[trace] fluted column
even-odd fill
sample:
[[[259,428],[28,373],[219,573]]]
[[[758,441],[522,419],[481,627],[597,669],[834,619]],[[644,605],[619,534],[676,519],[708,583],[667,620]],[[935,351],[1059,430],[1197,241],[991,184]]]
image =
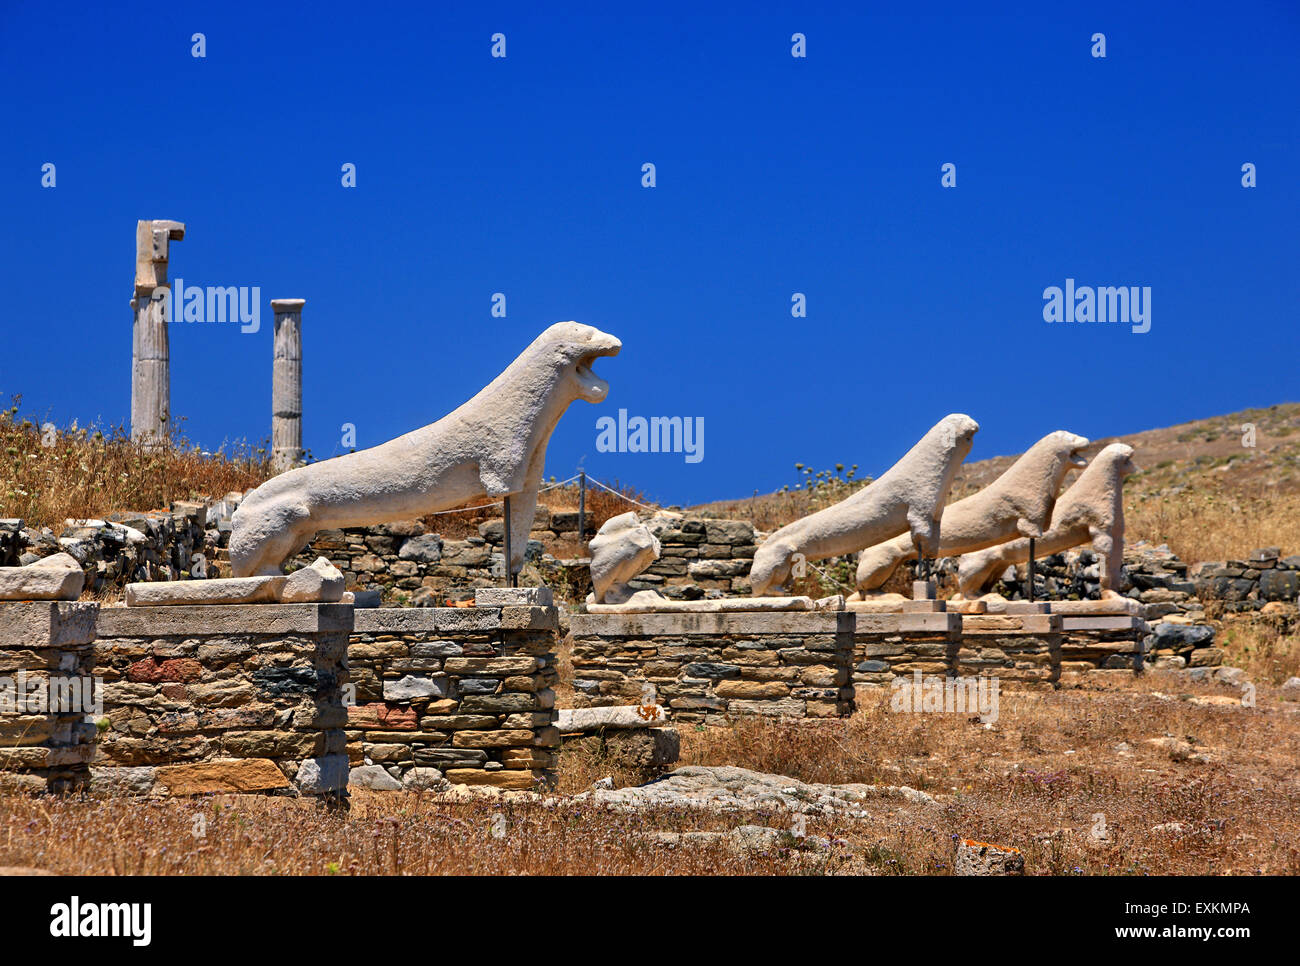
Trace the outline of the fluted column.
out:
[[[131,407],[131,439],[161,442],[168,436],[170,428],[170,391],[168,314],[166,310],[171,298],[156,297],[168,284],[169,241],[184,239],[185,224],[167,220],[139,220],[136,233],[136,269],[132,307],[134,313]]]
[[[301,313],[305,299],[274,299],[271,303],[274,314],[273,395],[272,404],[272,461],[274,470],[281,472],[298,464],[302,458],[302,368]]]

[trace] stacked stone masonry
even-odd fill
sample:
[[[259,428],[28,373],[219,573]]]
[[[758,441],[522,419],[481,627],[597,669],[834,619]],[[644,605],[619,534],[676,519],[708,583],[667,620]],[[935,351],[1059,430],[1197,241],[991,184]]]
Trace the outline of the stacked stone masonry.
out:
[[[554,607],[516,605],[499,607],[358,609],[348,653],[356,700],[348,710],[347,750],[355,783],[378,789],[433,787],[442,782],[530,790],[554,783],[560,736],[555,726],[554,689],[558,676],[554,653],[559,614]]]
[[[86,786],[89,777],[88,765],[94,750],[95,726],[86,722],[83,708],[92,707],[96,697],[90,676],[97,604],[72,602],[0,602],[0,790],[68,792]]]
[[[99,615],[93,672],[104,679],[104,721],[92,767],[92,787],[156,795],[185,795],[218,792],[256,792],[341,799],[345,795],[348,774],[344,727],[348,717],[342,690],[348,682],[346,655],[354,608],[344,604],[243,605],[104,608]]]
[[[853,712],[852,668],[854,615],[846,612],[788,613],[707,613],[575,615],[571,620],[573,683],[577,708],[660,701],[672,720],[694,721],[751,714],[796,717],[835,717]]]
[[[1300,595],[1300,555],[1283,556],[1279,548],[1261,548],[1253,551],[1247,561],[1207,562],[1195,565],[1190,572],[1196,592],[1202,599],[1216,601],[1223,610],[1229,612],[1244,612],[1260,610],[1271,602],[1296,603]]]

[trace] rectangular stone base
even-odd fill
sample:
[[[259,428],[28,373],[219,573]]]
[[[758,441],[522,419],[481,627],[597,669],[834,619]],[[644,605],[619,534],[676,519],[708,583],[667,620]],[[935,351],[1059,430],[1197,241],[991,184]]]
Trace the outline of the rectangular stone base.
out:
[[[96,691],[92,673],[97,602],[0,602],[0,725],[0,791],[65,792],[84,787],[89,781],[88,763],[93,753]]]
[[[347,642],[354,611],[348,604],[239,604],[110,608],[100,610],[94,672],[103,677],[107,729],[100,734],[92,769],[92,789],[159,795],[197,795],[232,791],[345,798],[348,773],[344,734]]]
[[[699,721],[722,716],[834,717],[853,712],[852,670],[854,613],[824,612],[621,614],[574,615],[571,621],[575,698],[578,707],[661,702],[672,720]]]
[[[465,608],[382,608],[359,611],[349,645],[349,660],[356,691],[356,703],[348,709],[347,752],[356,782],[378,789],[433,787],[439,781],[531,791],[554,783],[560,737],[555,721],[553,684],[559,679],[554,656],[559,613],[554,607],[514,604]]]

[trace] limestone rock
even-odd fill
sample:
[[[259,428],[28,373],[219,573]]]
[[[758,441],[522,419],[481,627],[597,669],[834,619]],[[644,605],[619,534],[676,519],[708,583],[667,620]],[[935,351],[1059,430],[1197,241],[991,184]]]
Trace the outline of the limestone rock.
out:
[[[349,773],[348,784],[353,787],[362,788],[378,791],[394,791],[403,789],[402,783],[395,779],[381,765],[364,765],[352,768]]]
[[[619,808],[634,810],[664,807],[694,807],[727,811],[766,808],[783,808],[796,812],[819,813],[853,812],[860,802],[888,799],[931,805],[936,803],[928,794],[903,786],[880,786],[860,784],[828,785],[806,783],[783,776],[766,774],[732,766],[687,766],[645,785],[611,790],[594,790],[574,796],[578,800],[585,799]]]
[[[85,576],[81,566],[74,557],[65,552],[60,552],[36,561],[24,567],[0,567],[0,600],[77,600],[83,588]]]
[[[556,725],[562,733],[592,732],[607,729],[634,729],[661,726],[666,718],[665,709],[655,704],[567,709],[559,709]]]
[[[953,874],[961,876],[982,876],[1019,875],[1024,873],[1024,856],[1019,850],[1012,847],[998,846],[969,839],[959,839],[956,844]]]
[[[330,603],[341,601],[344,591],[344,575],[324,557],[318,557],[310,566],[299,569],[289,575],[280,594],[281,603],[325,602]]]
[[[320,794],[344,790],[347,786],[349,774],[348,757],[344,754],[336,754],[306,759],[300,765],[294,780],[294,786],[305,794]]]
[[[448,696],[448,684],[446,678],[433,678],[411,675],[407,675],[396,681],[385,681],[383,685],[383,696],[385,701],[392,702],[427,700],[433,698],[444,698]]]
[[[445,787],[448,783],[440,770],[430,767],[415,767],[408,770],[403,776],[402,787],[408,790],[420,790],[437,789]]]

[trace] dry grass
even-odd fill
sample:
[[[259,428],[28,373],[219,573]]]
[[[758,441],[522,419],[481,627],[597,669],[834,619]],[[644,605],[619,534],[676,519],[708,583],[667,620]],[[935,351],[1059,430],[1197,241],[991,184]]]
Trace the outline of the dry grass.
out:
[[[123,426],[43,430],[32,419],[19,419],[19,397],[15,397],[12,408],[0,411],[0,517],[20,517],[30,526],[59,528],[65,519],[100,517],[115,510],[144,510],[166,508],[172,500],[217,497],[257,486],[271,475],[265,450],[249,451],[245,445],[236,446],[234,456],[205,454],[178,435],[167,446],[151,449],[132,441]]]
[[[809,816],[807,832],[841,842],[815,855],[791,846],[760,853],[735,853],[715,840],[666,844],[657,832],[722,830],[751,822],[788,830],[795,817],[779,808],[729,814],[671,809],[623,814],[558,794],[549,803],[515,798],[455,798],[427,794],[354,792],[350,814],[331,813],[300,801],[239,796],[183,801],[36,798],[0,794],[0,866],[24,866],[71,874],[778,874],[789,873],[944,874],[950,870],[954,835],[1015,846],[1025,853],[1029,874],[1300,874],[1300,705],[1282,703],[1274,690],[1261,687],[1256,708],[1243,707],[1228,689],[1182,684],[1170,676],[1155,674],[1103,690],[1002,694],[999,721],[988,729],[960,714],[899,715],[888,710],[888,691],[847,721],[799,722],[749,720],[727,727],[683,728],[683,764],[731,764],[816,782],[906,784],[935,796],[936,805],[869,798],[858,815]],[[561,787],[576,791],[600,771],[598,762],[562,756]]]
[[[1155,544],[1166,543],[1181,559],[1191,562],[1245,559],[1254,548],[1278,547],[1285,553],[1300,553],[1300,491],[1280,492],[1256,484],[1246,488],[1231,489],[1219,484],[1172,494],[1130,494],[1132,488],[1126,488],[1126,540],[1145,539]]]
[[[431,531],[437,532],[445,539],[455,540],[477,535],[480,523],[501,518],[503,510],[496,502],[481,499],[468,502],[465,506],[423,518],[422,523]],[[617,495],[591,484],[586,490],[585,507],[588,529],[598,528],[613,516],[638,508],[637,503],[652,505],[645,495],[633,487],[614,480],[606,483]],[[538,503],[553,512],[577,512],[580,500],[579,488],[576,483],[544,489],[539,496]],[[585,555],[586,541],[579,543],[576,533],[560,534],[546,549],[558,557],[573,557]]]
[[[1300,675],[1300,623],[1293,608],[1284,614],[1247,613],[1238,615],[1226,614],[1221,617],[1222,624],[1216,635],[1215,645],[1225,650],[1225,663],[1246,670],[1249,680],[1279,685],[1291,677]]]

